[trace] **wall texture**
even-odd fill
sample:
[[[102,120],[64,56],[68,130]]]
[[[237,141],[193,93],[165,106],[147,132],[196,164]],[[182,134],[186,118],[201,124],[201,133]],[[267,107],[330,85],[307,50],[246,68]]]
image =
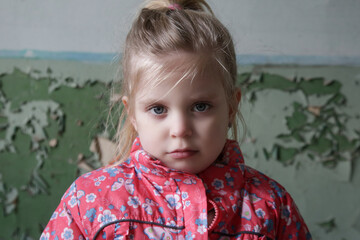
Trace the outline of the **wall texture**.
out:
[[[243,89],[243,101],[241,110],[247,123],[247,134],[241,146],[247,163],[276,179],[291,193],[299,207],[315,239],[355,239],[360,233],[360,211],[356,206],[360,198],[360,158],[359,92],[360,67],[338,67],[240,66],[239,83]],[[79,174],[100,166],[109,146],[106,140],[112,133],[103,131],[107,116],[108,91],[115,72],[113,66],[106,64],[20,59],[1,59],[0,65],[0,202],[2,209],[0,215],[1,232],[0,239],[37,239],[42,229],[46,224],[64,191]]]
[[[208,0],[218,18],[228,27],[234,38],[237,54],[248,56],[240,61],[260,63],[278,62],[285,63],[307,63],[338,64],[355,63],[360,64],[360,47],[358,43],[360,36],[360,1],[356,0],[303,0],[299,1],[277,0],[258,1],[248,0]],[[109,0],[105,1],[89,0],[72,0],[54,1],[32,0],[0,0],[0,26],[1,32],[0,45],[0,55],[10,55],[2,50],[11,50],[16,52],[23,49],[28,56],[34,54],[31,50],[58,52],[112,53],[120,51],[133,18],[143,0]]]

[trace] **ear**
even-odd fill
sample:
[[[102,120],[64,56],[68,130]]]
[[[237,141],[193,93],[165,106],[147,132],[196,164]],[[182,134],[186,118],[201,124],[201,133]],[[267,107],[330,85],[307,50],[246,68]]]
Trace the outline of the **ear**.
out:
[[[234,97],[235,98],[234,101],[236,101],[235,107],[236,107],[235,109],[231,109],[230,107],[229,111],[229,119],[230,123],[232,123],[234,119],[237,112],[237,109],[241,100],[242,92],[241,94],[241,89],[239,88],[237,88],[235,92]]]
[[[125,108],[127,112],[128,117],[133,126],[136,131],[137,131],[136,119],[134,118],[133,114],[130,114],[130,111],[129,100],[127,96],[123,96],[122,99],[122,103],[123,103]]]

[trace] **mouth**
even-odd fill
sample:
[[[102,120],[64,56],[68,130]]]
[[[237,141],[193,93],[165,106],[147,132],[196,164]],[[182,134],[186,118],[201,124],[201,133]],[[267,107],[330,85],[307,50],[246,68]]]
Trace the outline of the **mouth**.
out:
[[[172,158],[177,159],[185,159],[190,157],[196,154],[198,151],[190,149],[177,149],[173,151],[168,153]]]

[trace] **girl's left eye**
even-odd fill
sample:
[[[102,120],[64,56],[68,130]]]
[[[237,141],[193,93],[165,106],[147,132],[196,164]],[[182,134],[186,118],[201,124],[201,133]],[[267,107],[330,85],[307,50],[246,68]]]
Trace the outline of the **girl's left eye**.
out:
[[[210,105],[205,103],[198,103],[194,105],[194,111],[197,112],[203,112],[209,109]]]

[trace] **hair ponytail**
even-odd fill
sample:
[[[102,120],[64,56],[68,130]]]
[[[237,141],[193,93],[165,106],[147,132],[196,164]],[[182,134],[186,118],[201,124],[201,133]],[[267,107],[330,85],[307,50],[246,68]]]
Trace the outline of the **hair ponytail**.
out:
[[[148,9],[155,10],[164,10],[166,11],[170,9],[172,8],[168,8],[174,5],[179,6],[180,10],[189,10],[198,11],[200,12],[207,11],[213,14],[213,13],[209,5],[203,0],[147,0],[145,6],[143,7]]]

